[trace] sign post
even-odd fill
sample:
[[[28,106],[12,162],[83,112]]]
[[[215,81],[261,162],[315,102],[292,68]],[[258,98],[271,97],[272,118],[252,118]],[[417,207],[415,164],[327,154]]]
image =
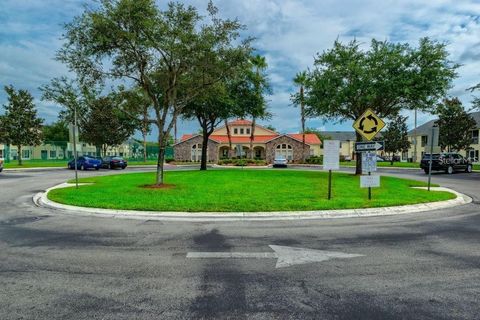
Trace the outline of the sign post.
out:
[[[369,175],[362,175],[360,178],[360,188],[368,188],[368,198],[370,201],[372,197],[371,188],[374,187],[380,187],[380,177],[376,175],[371,176],[371,172],[375,172],[377,169],[376,151],[380,150],[384,150],[384,141],[371,141],[385,126],[385,122],[374,113],[371,109],[368,109],[354,122],[353,127],[361,136],[365,138],[368,142],[355,142],[355,150],[357,153],[361,152],[362,156],[362,173],[366,173]]]
[[[339,170],[340,166],[339,156],[340,152],[340,140],[324,140],[324,149],[323,166],[323,170],[329,170],[328,179],[328,200],[330,200],[332,195],[331,196],[332,182],[332,170]]]

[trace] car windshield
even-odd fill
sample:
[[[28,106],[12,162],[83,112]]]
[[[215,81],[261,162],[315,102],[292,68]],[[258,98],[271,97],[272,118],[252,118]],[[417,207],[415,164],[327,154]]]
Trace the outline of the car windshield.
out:
[[[433,154],[432,158],[433,160],[437,160],[440,159],[441,155],[439,154]],[[427,155],[424,155],[423,159],[429,160],[431,157],[431,155],[429,154],[425,154]]]

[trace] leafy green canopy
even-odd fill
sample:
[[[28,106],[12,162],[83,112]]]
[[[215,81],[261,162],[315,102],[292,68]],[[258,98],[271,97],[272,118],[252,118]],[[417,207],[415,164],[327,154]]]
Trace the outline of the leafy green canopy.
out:
[[[207,87],[222,80],[226,75],[246,63],[251,51],[250,45],[251,39],[239,41],[239,31],[244,27],[236,20],[222,20],[217,17],[218,10],[210,1],[208,7],[209,19],[200,16],[196,8],[178,3],[169,3],[166,10],[161,10],[153,0],[102,0],[97,8],[86,11],[71,23],[66,25],[65,44],[58,54],[58,59],[67,64],[71,71],[75,72],[82,83],[104,82],[106,79],[124,81],[142,89],[151,103],[152,124],[158,128],[159,155],[157,173],[157,185],[163,182],[163,163],[167,139],[178,117],[187,104]]]
[[[466,112],[462,105],[462,104],[458,98],[452,98],[450,99],[445,99],[442,103],[437,106],[436,112],[439,118],[437,122],[439,129],[439,145],[441,149],[450,151],[457,150],[468,149],[472,142],[472,135],[471,131],[477,128],[476,122],[471,115]]]
[[[410,142],[408,139],[408,128],[406,122],[407,117],[396,115],[388,125],[386,130],[383,133],[381,139],[385,141],[385,152],[392,154],[391,160],[392,165],[393,163],[393,156],[398,152],[403,152],[407,151],[410,146]]]
[[[361,50],[359,41],[354,40],[345,45],[336,40],[333,48],[324,52],[316,57],[313,70],[308,74],[307,87],[307,113],[311,115],[337,119],[341,122],[356,119],[369,107],[382,118],[393,118],[403,109],[417,109],[425,111],[432,110],[440,99],[444,97],[453,80],[457,75],[455,71],[458,65],[449,62],[445,44],[432,41],[427,38],[419,40],[419,45],[415,48],[407,44],[399,44],[382,41],[372,40],[369,50]]]

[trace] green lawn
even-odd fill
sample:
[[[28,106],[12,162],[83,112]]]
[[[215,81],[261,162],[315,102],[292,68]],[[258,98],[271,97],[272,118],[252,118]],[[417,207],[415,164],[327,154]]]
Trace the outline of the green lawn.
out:
[[[367,189],[359,189],[359,176],[339,173],[334,174],[333,185],[333,200],[327,201],[327,176],[325,172],[282,170],[223,170],[166,172],[166,183],[176,185],[170,189],[144,189],[143,185],[153,183],[154,173],[137,173],[98,177],[85,178],[80,181],[95,184],[82,186],[78,190],[70,188],[52,190],[48,195],[51,200],[63,203],[87,207],[99,207],[103,208],[165,211],[244,211],[248,212],[266,211],[311,210],[374,207],[419,203],[451,199],[456,196],[446,192],[431,192],[409,188],[413,186],[426,186],[422,182],[386,177],[381,178],[382,188],[373,189],[373,200],[367,200]]]

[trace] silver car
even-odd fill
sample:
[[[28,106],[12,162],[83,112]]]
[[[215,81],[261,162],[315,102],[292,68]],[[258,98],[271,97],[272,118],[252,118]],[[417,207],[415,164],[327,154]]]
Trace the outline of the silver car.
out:
[[[288,161],[285,157],[281,156],[276,156],[273,163],[273,167],[287,167]]]

